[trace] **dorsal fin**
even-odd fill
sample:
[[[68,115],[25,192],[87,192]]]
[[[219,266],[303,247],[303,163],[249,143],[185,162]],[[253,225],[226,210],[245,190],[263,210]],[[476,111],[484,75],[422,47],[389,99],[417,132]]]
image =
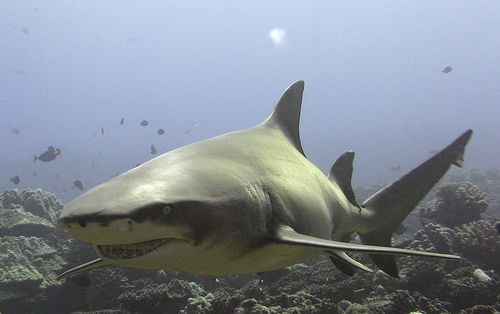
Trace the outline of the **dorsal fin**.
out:
[[[354,194],[351,184],[353,168],[353,161],[355,153],[352,151],[346,151],[339,157],[333,165],[329,173],[328,177],[330,181],[335,181],[349,201],[352,205],[359,207]]]
[[[296,81],[286,89],[276,105],[271,115],[262,124],[274,127],[278,127],[294,145],[298,151],[304,155],[300,139],[299,130],[299,126],[301,107],[302,99],[304,88],[304,81]]]

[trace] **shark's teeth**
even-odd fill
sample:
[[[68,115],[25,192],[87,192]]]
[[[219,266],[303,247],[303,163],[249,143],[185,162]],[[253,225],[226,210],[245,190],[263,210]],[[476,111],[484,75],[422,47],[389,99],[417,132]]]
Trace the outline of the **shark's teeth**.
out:
[[[96,248],[100,255],[104,257],[115,259],[128,259],[138,257],[146,254],[156,249],[162,245],[169,241],[169,239],[157,239],[144,242],[130,244],[116,245],[97,245]]]

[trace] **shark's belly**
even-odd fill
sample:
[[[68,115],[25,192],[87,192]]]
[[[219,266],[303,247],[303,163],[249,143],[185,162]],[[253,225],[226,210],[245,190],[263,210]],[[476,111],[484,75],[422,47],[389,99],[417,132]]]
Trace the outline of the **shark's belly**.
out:
[[[227,262],[226,268],[223,267],[218,271],[222,272],[226,269],[227,275],[234,274],[238,274],[264,272],[284,268],[306,261],[316,256],[321,252],[315,249],[273,243],[251,251],[243,256]]]
[[[204,275],[220,276],[225,275],[234,275],[269,271],[279,269],[297,264],[305,261],[321,253],[319,250],[303,247],[271,243],[257,248],[244,250],[239,249],[235,250],[228,249],[227,247],[222,248],[212,247],[208,250],[194,247],[187,249],[183,243],[179,243],[179,249],[174,248],[176,244],[163,248],[160,248],[151,253],[136,258],[113,260],[113,264],[137,268],[148,269],[181,270],[193,273]]]

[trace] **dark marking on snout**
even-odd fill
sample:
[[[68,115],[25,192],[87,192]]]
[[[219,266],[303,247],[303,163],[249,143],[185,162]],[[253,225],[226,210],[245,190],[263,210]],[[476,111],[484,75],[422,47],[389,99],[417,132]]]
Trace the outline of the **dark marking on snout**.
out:
[[[68,229],[75,225],[84,228],[90,223],[96,223],[102,227],[108,226],[114,221],[121,219],[127,219],[126,223],[130,226],[136,223],[142,223],[146,221],[150,221],[156,224],[163,225],[191,225],[196,224],[196,229],[203,233],[207,232],[207,226],[211,225],[211,220],[207,215],[207,207],[210,206],[207,202],[184,200],[173,203],[159,202],[155,202],[133,209],[127,210],[127,214],[107,214],[105,209],[99,212],[94,212],[90,214],[77,214],[59,219],[60,224]]]
[[[100,225],[98,226],[105,227],[109,226],[110,222],[108,221],[102,221],[98,223]]]
[[[97,223],[103,227],[109,226],[111,222],[119,219],[128,218],[128,224],[131,225],[134,223],[142,223],[147,220],[166,222],[166,218],[171,215],[174,205],[160,202],[156,202],[134,209],[130,210],[128,214],[106,214],[105,211],[90,214],[74,215],[60,218],[59,220],[61,224],[70,228],[72,224],[77,224],[82,227],[86,227],[88,223]]]

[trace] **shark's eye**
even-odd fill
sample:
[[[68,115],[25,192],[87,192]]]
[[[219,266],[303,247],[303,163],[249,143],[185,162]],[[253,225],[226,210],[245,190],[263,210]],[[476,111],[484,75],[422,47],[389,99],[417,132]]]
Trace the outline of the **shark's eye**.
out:
[[[140,208],[136,209],[130,218],[136,223],[141,223],[147,220],[163,219],[164,218],[171,215],[173,207],[171,204],[156,202],[157,203],[152,203]]]
[[[163,207],[162,210],[162,215],[167,216],[172,212],[172,207],[168,205],[167,205]]]

